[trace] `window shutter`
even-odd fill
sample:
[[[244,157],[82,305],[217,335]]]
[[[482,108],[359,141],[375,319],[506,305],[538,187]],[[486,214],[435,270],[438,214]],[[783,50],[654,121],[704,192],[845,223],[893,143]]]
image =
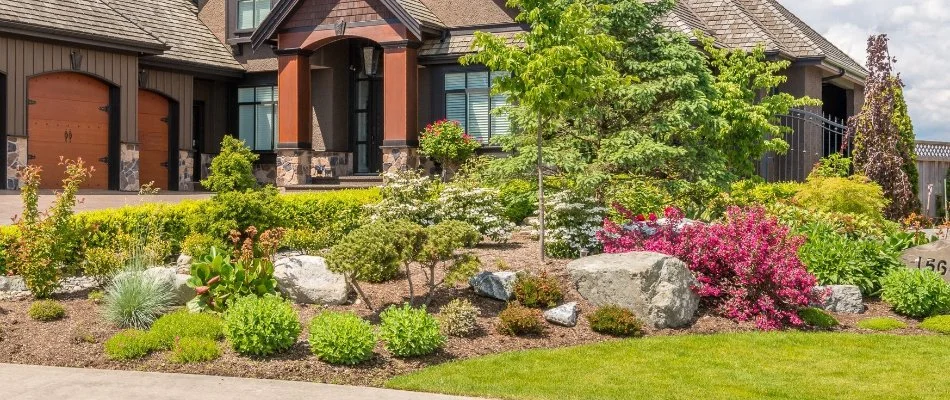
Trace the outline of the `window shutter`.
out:
[[[464,90],[466,87],[466,77],[465,73],[446,73],[445,76],[445,91],[458,90]]]
[[[466,115],[466,94],[463,92],[458,92],[454,93],[446,93],[446,119],[459,122],[465,129],[467,120]]]
[[[490,121],[490,101],[488,92],[474,92],[468,94],[468,134],[472,136],[477,140],[483,143],[487,142],[489,137],[490,127],[489,123]]]

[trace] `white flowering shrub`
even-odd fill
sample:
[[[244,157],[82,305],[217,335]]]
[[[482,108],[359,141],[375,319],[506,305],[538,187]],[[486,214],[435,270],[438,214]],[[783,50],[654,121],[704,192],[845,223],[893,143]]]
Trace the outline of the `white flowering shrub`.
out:
[[[590,254],[600,252],[601,245],[595,234],[602,229],[604,218],[608,210],[593,199],[569,190],[565,190],[554,194],[545,201],[546,207],[546,252],[550,257],[565,258],[576,258],[583,252]]]
[[[383,175],[384,183],[380,190],[382,199],[379,203],[367,206],[372,220],[381,220],[385,221],[406,220],[425,226],[431,225],[436,222],[436,201],[439,191],[439,183],[430,177],[422,175],[417,169],[395,172],[390,172]]]
[[[500,194],[498,190],[464,185],[449,185],[443,189],[437,200],[436,214],[439,221],[453,220],[465,222],[473,226],[483,235],[497,242],[506,242],[510,237],[515,225],[505,218],[505,208],[500,199]]]

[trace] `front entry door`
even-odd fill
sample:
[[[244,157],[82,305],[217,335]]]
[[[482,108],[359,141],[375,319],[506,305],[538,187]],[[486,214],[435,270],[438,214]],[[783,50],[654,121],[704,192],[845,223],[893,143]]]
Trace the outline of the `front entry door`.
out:
[[[354,174],[378,174],[382,168],[382,107],[382,81],[379,76],[368,76],[362,68],[358,68],[356,72],[352,73],[353,78],[352,102],[352,119],[350,127],[354,156]],[[382,71],[381,67],[377,70]]]

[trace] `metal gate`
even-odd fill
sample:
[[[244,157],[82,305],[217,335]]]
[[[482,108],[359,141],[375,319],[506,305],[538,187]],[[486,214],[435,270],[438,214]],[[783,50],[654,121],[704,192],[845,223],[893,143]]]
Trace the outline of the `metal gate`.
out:
[[[851,156],[852,144],[847,138],[847,121],[831,116],[827,116],[801,109],[791,109],[787,115],[779,116],[780,124],[791,129],[784,138],[789,145],[789,151],[783,155],[772,153],[767,153],[758,164],[758,174],[768,182],[789,181],[804,181],[814,165],[823,157],[836,153],[841,153],[846,156]]]

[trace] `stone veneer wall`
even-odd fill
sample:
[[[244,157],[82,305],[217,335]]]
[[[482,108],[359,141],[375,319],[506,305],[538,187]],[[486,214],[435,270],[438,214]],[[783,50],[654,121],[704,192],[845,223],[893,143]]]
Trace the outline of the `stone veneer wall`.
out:
[[[188,151],[180,150],[179,155],[178,181],[179,179],[178,190],[181,191],[194,191],[194,184],[193,180],[194,174],[194,168],[195,162],[194,153]]]
[[[276,180],[276,169],[274,164],[255,163],[253,167],[253,173],[259,184],[275,184]]]
[[[353,174],[352,153],[344,152],[313,152],[311,160],[310,178],[337,178],[345,176],[349,176]]]
[[[382,147],[382,172],[387,173],[416,168],[420,166],[420,156],[417,148],[400,146],[386,147]]]
[[[136,144],[123,143],[121,146],[121,157],[119,183],[119,190],[124,191],[139,191],[140,187],[139,168],[139,146]]]
[[[20,184],[18,176],[19,169],[26,166],[28,157],[27,148],[27,138],[23,137],[7,136],[7,167],[5,188],[15,190],[20,188]]]
[[[304,149],[287,149],[285,150],[278,150],[276,158],[276,185],[280,187],[310,183],[311,163],[312,151]]]

